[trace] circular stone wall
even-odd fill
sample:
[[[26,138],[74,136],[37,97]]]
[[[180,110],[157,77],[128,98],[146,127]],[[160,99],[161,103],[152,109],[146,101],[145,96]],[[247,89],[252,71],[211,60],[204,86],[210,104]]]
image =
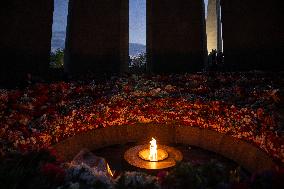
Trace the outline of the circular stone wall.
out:
[[[116,126],[99,129],[80,134],[67,139],[59,143],[54,146],[55,149],[63,159],[67,161],[72,160],[75,155],[85,148],[90,150],[94,150],[108,146],[118,144],[124,144],[131,142],[148,143],[151,138],[153,137],[157,139],[158,144],[181,143],[196,146],[223,155],[223,156],[236,162],[244,168],[251,172],[262,171],[275,168],[275,164],[271,158],[263,151],[257,147],[244,141],[235,138],[231,136],[206,129],[201,129],[197,127],[182,126],[176,125],[145,124],[136,124],[138,125],[124,126]]]

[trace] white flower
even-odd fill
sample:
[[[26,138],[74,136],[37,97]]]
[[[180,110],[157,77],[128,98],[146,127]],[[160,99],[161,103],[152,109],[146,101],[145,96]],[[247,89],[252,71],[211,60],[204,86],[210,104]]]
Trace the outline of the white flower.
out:
[[[76,182],[77,183],[70,183],[69,189],[79,189],[80,188],[80,184]]]
[[[124,173],[125,185],[128,186],[134,186],[132,187],[141,186],[146,186],[152,184],[152,183],[158,186],[157,179],[155,176],[151,176],[144,173],[138,172],[126,172]],[[117,179],[117,180],[118,181],[120,178]]]
[[[106,172],[95,170],[97,169],[92,168],[87,165],[83,163],[80,165],[76,165],[70,164],[70,166],[67,171],[67,180],[80,180],[80,181],[85,183],[88,185],[92,185],[96,183],[97,182],[101,182],[107,185],[109,189],[110,188],[114,188],[113,187],[114,182],[111,177],[108,176]]]

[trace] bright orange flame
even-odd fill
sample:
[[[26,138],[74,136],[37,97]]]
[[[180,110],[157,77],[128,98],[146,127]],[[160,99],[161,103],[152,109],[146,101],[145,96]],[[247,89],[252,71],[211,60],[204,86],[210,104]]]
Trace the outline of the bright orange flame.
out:
[[[107,171],[110,176],[113,177],[115,172],[113,172],[110,168],[108,164],[107,165]]]
[[[149,160],[151,161],[155,161],[153,162],[157,161],[157,146],[156,141],[153,137],[152,140],[150,142],[150,147]]]

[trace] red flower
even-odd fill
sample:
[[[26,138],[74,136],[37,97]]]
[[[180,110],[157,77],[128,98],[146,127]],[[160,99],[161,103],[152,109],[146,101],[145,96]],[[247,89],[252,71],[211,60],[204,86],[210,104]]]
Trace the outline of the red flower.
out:
[[[19,151],[23,153],[28,151],[29,150],[29,146],[26,144],[18,144],[18,147]]]
[[[52,181],[56,183],[61,183],[63,182],[65,177],[65,173],[64,169],[55,164],[51,163],[47,163],[41,166],[41,173],[46,176]]]
[[[17,90],[14,90],[16,91],[12,91],[11,94],[10,92],[8,96],[9,100],[14,101],[18,100],[22,94],[21,91]]]
[[[157,175],[158,181],[161,185],[163,183],[165,179],[168,174],[168,172],[166,171],[160,171],[160,173],[159,171]]]
[[[258,119],[259,119],[263,118],[264,110],[262,108],[258,108],[257,111],[257,115]]]
[[[61,156],[60,158],[60,156],[54,148],[50,147],[46,150],[48,150],[51,156],[55,157],[57,162],[59,162],[59,163],[63,161],[62,158]]]

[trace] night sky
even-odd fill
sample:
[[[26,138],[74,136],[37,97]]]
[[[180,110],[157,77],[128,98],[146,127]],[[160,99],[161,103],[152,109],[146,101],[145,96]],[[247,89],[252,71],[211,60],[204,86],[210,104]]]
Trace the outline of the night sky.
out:
[[[129,17],[130,15],[129,24],[129,37],[130,43],[135,43],[146,44],[146,0],[129,0],[130,4],[130,10]],[[69,0],[55,0],[55,3],[53,31],[66,31],[66,26],[67,20],[68,8],[67,10]],[[208,1],[209,0],[205,0],[206,6]]]
[[[129,24],[129,40],[131,43],[135,43],[146,44],[146,0],[130,0],[130,12],[129,17],[130,15]],[[208,0],[205,0],[205,6],[207,9]]]
[[[129,0],[130,4],[129,9],[130,9],[129,14],[129,39],[130,43],[135,43],[146,44],[146,0]]]

